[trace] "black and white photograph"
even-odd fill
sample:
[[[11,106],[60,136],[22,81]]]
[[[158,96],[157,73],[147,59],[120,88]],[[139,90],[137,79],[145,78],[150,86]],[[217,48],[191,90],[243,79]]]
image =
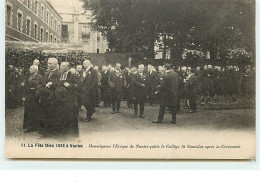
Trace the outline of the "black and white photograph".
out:
[[[6,0],[5,7],[5,158],[75,158],[98,159],[234,159],[255,160],[256,146],[256,104],[255,100],[256,90],[255,84],[256,78],[255,0]]]

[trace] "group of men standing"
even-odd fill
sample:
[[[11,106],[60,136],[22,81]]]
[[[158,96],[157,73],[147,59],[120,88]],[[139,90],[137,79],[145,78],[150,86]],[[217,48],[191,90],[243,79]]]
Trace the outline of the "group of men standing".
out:
[[[211,79],[212,75],[219,74],[212,71],[210,66],[202,71],[185,67],[178,68],[168,64],[161,66],[156,70],[154,66],[148,64],[147,68],[142,64],[132,68],[126,67],[123,71],[119,62],[114,67],[110,65],[106,66],[102,66],[101,71],[97,66],[93,66],[89,60],[85,60],[82,64],[75,67],[71,66],[69,62],[61,62],[60,65],[56,58],[48,58],[48,67],[47,71],[39,67],[40,62],[36,59],[30,68],[29,74],[16,81],[23,92],[21,96],[24,103],[24,123],[23,128],[27,131],[38,131],[39,138],[53,136],[66,135],[79,136],[78,121],[79,111],[83,105],[86,110],[86,116],[84,121],[88,122],[92,120],[92,116],[95,112],[95,106],[96,108],[102,99],[104,107],[112,107],[111,114],[115,114],[120,113],[122,99],[127,100],[127,105],[126,109],[133,107],[133,115],[144,118],[145,108],[146,101],[152,106],[158,103],[160,106],[158,119],[153,121],[155,123],[162,123],[166,109],[171,113],[172,117],[171,123],[176,124],[176,114],[180,109],[181,102],[185,100],[185,106],[189,107],[191,113],[196,112],[197,107],[196,100],[196,96],[199,91],[200,86],[199,80],[206,87],[203,91],[211,92],[212,83],[205,83],[199,78]],[[14,77],[19,76],[18,71],[13,75],[8,75]],[[247,77],[252,73],[247,69]],[[220,79],[216,77],[215,81]]]
[[[112,110],[111,114],[120,113],[120,107],[121,101],[124,97],[127,102],[127,109],[133,106],[134,110],[134,116],[139,116],[144,119],[145,104],[148,99],[150,105],[155,105],[158,99],[160,103],[160,111],[158,119],[153,122],[157,123],[161,123],[163,119],[164,112],[166,107],[169,107],[170,112],[173,114],[172,119],[173,117],[172,123],[176,123],[176,114],[178,110],[177,106],[178,106],[177,100],[178,98],[178,89],[179,77],[170,64],[165,65],[164,68],[163,73],[158,74],[154,67],[152,65],[148,65],[147,70],[145,70],[145,66],[142,64],[137,67],[139,68],[134,67],[132,68],[126,67],[124,71],[121,68],[121,64],[117,63],[114,68],[110,65],[102,67],[101,76],[101,90],[104,103],[103,106],[106,107],[112,104]]]
[[[38,131],[39,138],[68,135],[75,136],[79,136],[78,122],[79,110],[83,105],[86,110],[86,117],[85,122],[91,121],[97,105],[100,90],[104,102],[104,106],[112,105],[112,110],[111,114],[120,113],[121,102],[127,88],[128,94],[127,99],[129,107],[132,104],[134,108],[134,116],[138,116],[138,109],[140,109],[139,116],[144,119],[144,110],[147,97],[153,96],[150,100],[153,105],[156,94],[160,96],[160,112],[157,120],[153,121],[156,123],[161,123],[163,119],[165,108],[168,107],[172,114],[172,123],[176,123],[176,119],[178,95],[178,83],[179,77],[170,65],[165,65],[165,75],[160,79],[156,72],[157,79],[157,83],[153,85],[155,79],[152,76],[154,71],[151,67],[146,73],[144,65],[139,65],[137,69],[128,72],[121,69],[121,64],[117,63],[115,67],[109,66],[103,66],[101,73],[91,64],[90,60],[85,60],[82,65],[72,68],[68,62],[61,62],[59,66],[57,58],[48,58],[48,70],[44,73],[40,74],[39,60],[35,60],[23,82],[24,91],[22,100],[24,101],[24,122],[23,127],[27,132],[34,131]]]
[[[23,99],[24,103],[24,123],[23,128],[27,131],[38,131],[39,135],[39,138],[45,137],[70,135],[73,136],[78,136],[79,132],[78,127],[78,122],[79,108],[83,105],[87,111],[86,112],[86,117],[85,121],[90,121],[95,110],[95,98],[97,95],[98,77],[98,73],[93,67],[89,60],[85,60],[83,63],[84,70],[81,74],[80,77],[71,71],[70,64],[67,62],[61,62],[60,67],[58,64],[58,60],[55,58],[48,58],[48,69],[43,76],[39,74],[39,67],[33,64],[30,68],[30,74],[25,78]]]

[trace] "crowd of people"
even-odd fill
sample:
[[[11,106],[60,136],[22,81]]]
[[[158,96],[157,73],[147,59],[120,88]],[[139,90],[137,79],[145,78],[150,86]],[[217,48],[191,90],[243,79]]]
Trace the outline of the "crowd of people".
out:
[[[119,62],[115,66],[109,65],[97,66],[93,66],[90,60],[86,59],[82,62],[78,62],[76,66],[66,61],[59,61],[57,58],[51,57],[47,59],[47,68],[40,66],[41,62],[36,58],[28,69],[20,68],[8,64],[6,71],[6,108],[16,108],[24,104],[24,122],[23,127],[27,132],[34,131],[38,131],[39,138],[63,135],[68,135],[78,136],[79,132],[78,127],[78,121],[79,111],[83,105],[86,110],[85,122],[91,121],[96,107],[100,106],[105,107],[111,107],[111,114],[115,114],[120,113],[121,105],[121,101],[124,100],[128,103],[126,109],[133,107],[133,115],[144,118],[145,108],[146,102],[151,106],[158,104],[160,105],[158,119],[152,122],[161,124],[167,107],[172,116],[172,123],[176,124],[176,113],[181,109],[181,102],[184,102],[184,108],[188,108],[190,113],[196,112],[197,108],[197,103],[196,99],[200,96],[208,96],[229,95],[242,92],[249,95],[254,93],[254,70],[251,66],[247,66],[241,80],[240,69],[236,66],[228,66],[224,68],[217,66],[207,65],[203,67],[191,68],[187,66],[173,66],[170,64],[156,67],[151,65],[145,66],[141,64],[137,66],[123,68]]]

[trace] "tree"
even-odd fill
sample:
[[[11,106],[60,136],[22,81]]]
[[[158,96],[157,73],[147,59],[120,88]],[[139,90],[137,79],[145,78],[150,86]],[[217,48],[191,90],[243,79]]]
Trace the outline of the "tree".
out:
[[[164,58],[167,50],[175,51],[179,56],[173,56],[181,60],[181,55],[184,49],[210,51],[213,58],[216,58],[218,52],[225,54],[227,49],[231,48],[244,47],[248,50],[254,53],[254,47],[255,31],[254,26],[255,4],[254,0],[162,0],[83,0],[85,9],[91,11],[93,15],[93,27],[104,34],[107,38],[110,48],[118,52],[142,52],[148,58],[154,58],[154,45],[159,39],[159,47],[163,52]]]

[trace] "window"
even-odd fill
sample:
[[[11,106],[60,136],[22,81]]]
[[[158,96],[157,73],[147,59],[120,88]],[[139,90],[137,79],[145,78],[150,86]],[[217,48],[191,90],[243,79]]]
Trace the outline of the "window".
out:
[[[36,15],[38,14],[38,10],[39,2],[37,0],[35,3],[34,11]]]
[[[51,33],[50,38],[50,42],[53,42],[53,37]]]
[[[49,22],[49,13],[50,12],[46,11],[46,19],[47,25]]]
[[[31,21],[32,20],[28,19],[26,21],[26,33],[29,37],[30,33]]]
[[[99,54],[99,49],[97,49],[97,54]]]
[[[51,28],[53,25],[53,16],[51,16],[50,25]]]
[[[17,27],[18,31],[20,31],[21,33],[22,29],[22,14],[18,12],[17,21]]]
[[[54,28],[55,32],[57,29],[57,20],[55,19]]]
[[[12,26],[11,22],[12,24],[12,7],[8,5],[7,6],[7,17],[5,18],[7,18],[6,22],[7,20],[7,25],[10,26]]]
[[[68,32],[68,25],[62,25],[62,32]]]
[[[46,32],[46,42],[48,42],[49,34],[50,33]]]
[[[55,44],[57,40],[55,36],[54,40]]]
[[[44,6],[42,6],[41,11],[41,18],[44,19]]]
[[[61,30],[61,25],[59,23],[58,28],[58,32],[62,31]]]
[[[31,1],[29,0],[27,0],[27,6],[30,10],[31,5],[30,7],[31,4]]]
[[[83,26],[82,29],[82,34],[89,34],[90,31],[89,26]]]
[[[36,23],[34,26],[34,39],[37,39],[38,25]]]
[[[43,38],[44,34],[43,36],[44,32],[43,28],[41,28],[40,31],[40,41],[43,42]]]

